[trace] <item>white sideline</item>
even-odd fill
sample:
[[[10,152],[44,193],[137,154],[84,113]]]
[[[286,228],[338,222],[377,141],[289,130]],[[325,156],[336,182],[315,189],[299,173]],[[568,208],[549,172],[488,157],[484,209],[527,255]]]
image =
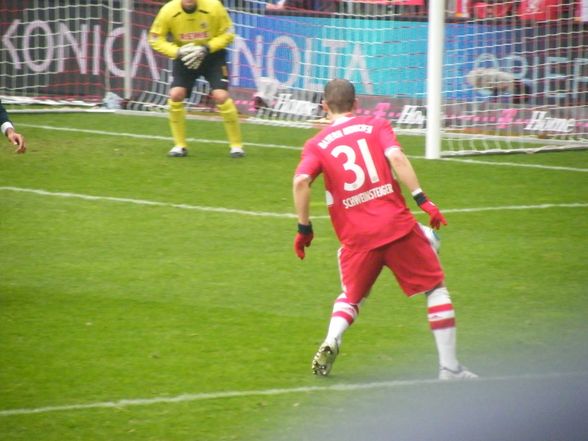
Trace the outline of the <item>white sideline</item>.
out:
[[[49,130],[58,131],[75,132],[100,135],[109,136],[126,137],[142,139],[172,141],[171,137],[154,135],[149,135],[130,133],[85,129],[62,127],[57,127],[42,125],[19,123],[19,126]],[[302,150],[302,147],[289,146],[276,144],[246,142],[248,146],[283,149],[290,150]],[[187,141],[194,142],[220,144],[227,144],[227,141],[223,140],[216,140],[197,138],[187,138]]]
[[[473,164],[478,164],[498,166],[516,167],[527,168],[535,168],[545,170],[559,170],[563,171],[584,172],[588,172],[588,168],[565,167],[563,166],[549,166],[538,164],[516,163],[506,162],[484,161],[475,159],[453,158],[441,158],[442,161],[449,161],[466,163]]]
[[[65,192],[51,192],[46,190],[25,188],[6,186],[0,186],[0,191],[11,191],[16,192],[31,193],[43,196],[47,196],[79,199],[91,201],[104,201],[124,203],[139,205],[165,207],[199,211],[242,215],[249,216],[283,218],[293,219],[297,216],[292,213],[282,213],[244,210],[221,207],[212,207],[195,205],[171,203],[138,199],[104,196],[89,195]],[[588,203],[581,202],[579,203],[556,203],[532,205],[520,205],[487,207],[442,209],[443,213],[468,213],[490,211],[523,210],[528,210],[558,208],[584,208],[588,207]],[[328,219],[328,215],[316,215],[312,219]],[[423,214],[419,211],[412,214]]]
[[[296,216],[290,213],[279,213],[243,210],[219,207],[212,207],[195,205],[170,203],[138,199],[103,196],[97,196],[73,193],[65,192],[54,192],[38,189],[31,189],[6,186],[1,186],[0,191],[9,191],[31,193],[40,195],[67,198],[71,198],[94,201],[105,201],[126,203],[138,205],[154,206],[175,208],[199,211],[208,212],[213,212],[244,215],[266,217],[295,218]]]
[[[58,127],[42,125],[19,123],[19,126],[56,131],[76,132],[108,136],[128,137],[142,139],[160,140],[171,141],[170,137],[163,136],[116,132],[65,127]],[[519,167],[524,168],[534,168],[546,170],[554,170],[580,172],[588,172],[588,168],[581,168],[557,166],[551,166],[536,164],[526,164],[507,162],[503,162],[485,161],[472,159],[450,158],[442,158],[443,161],[450,161],[475,164],[481,164],[497,166]],[[301,150],[302,146],[290,146],[266,143],[256,143],[248,142],[247,145],[264,148],[271,148],[291,150]],[[189,142],[203,143],[226,144],[225,140],[216,140],[197,138],[188,138]],[[413,159],[424,159],[424,156],[409,156]]]
[[[439,384],[448,384],[446,382],[435,379],[397,380],[367,383],[345,383],[326,386],[311,386],[292,388],[218,392],[185,394],[169,397],[162,397],[131,399],[123,399],[115,401],[110,401],[67,405],[49,406],[34,408],[23,408],[0,410],[0,417],[6,417],[18,415],[26,415],[65,411],[71,411],[102,408],[123,408],[133,406],[143,406],[168,403],[176,403],[231,398],[259,396],[272,396],[289,394],[319,392],[338,392],[390,388]],[[485,377],[466,381],[471,383],[488,382],[502,382],[528,380],[540,380],[588,376],[588,372],[569,372],[567,373],[556,373],[534,374],[507,376]]]

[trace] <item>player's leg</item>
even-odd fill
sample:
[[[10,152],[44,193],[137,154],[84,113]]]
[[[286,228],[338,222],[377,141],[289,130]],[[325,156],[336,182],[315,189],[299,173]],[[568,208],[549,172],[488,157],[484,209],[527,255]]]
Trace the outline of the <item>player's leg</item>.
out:
[[[403,291],[409,296],[419,293],[425,292],[427,297],[428,321],[434,337],[439,358],[440,370],[440,379],[448,373],[462,376],[459,378],[470,378],[475,376],[462,367],[457,360],[456,349],[456,333],[455,314],[452,302],[447,289],[443,284],[444,276],[437,254],[425,234],[419,226],[415,225],[414,229],[406,236],[388,246],[385,258],[387,266],[391,268]]]
[[[212,96],[223,119],[225,129],[229,143],[230,149],[230,156],[234,158],[240,158],[245,156],[242,143],[242,138],[237,108],[227,91],[217,89],[212,91]]]
[[[338,254],[340,275],[343,292],[337,297],[333,307],[326,337],[313,359],[312,366],[313,372],[318,375],[328,375],[340,350],[343,335],[354,322],[359,312],[360,306],[369,293],[382,268],[382,255],[378,250],[363,252],[354,252],[341,247]]]
[[[229,143],[231,157],[238,158],[245,156],[243,148],[242,138],[238,111],[228,91],[229,79],[228,81],[227,55],[227,51],[223,50],[207,56],[206,65],[203,72],[205,77],[210,84],[212,90],[211,95],[223,119],[225,129]]]
[[[169,113],[169,120],[172,137],[174,141],[174,146],[167,155],[174,157],[182,157],[187,155],[186,127],[185,123],[186,119],[186,113],[184,103],[186,93],[184,88],[180,87],[175,87],[170,90],[170,97],[168,101]]]
[[[457,358],[457,352],[455,314],[450,296],[447,288],[443,285],[441,285],[426,293],[427,299],[428,319],[432,332],[434,336],[438,352],[440,369],[439,378],[443,380],[475,378],[478,377],[460,364]]]
[[[459,363],[457,359],[456,348],[456,329],[455,314],[450,296],[447,289],[443,284],[426,293],[428,318],[430,328],[434,336],[439,356],[439,363],[441,367],[454,371],[459,370]]]
[[[328,329],[327,335],[325,341],[332,342],[336,342],[339,347],[341,345],[344,332],[352,325],[357,317],[362,302],[355,304],[350,302],[345,293],[343,291],[337,298],[334,303]]]
[[[186,124],[186,113],[184,104],[184,100],[189,97],[195,78],[195,71],[190,70],[179,60],[173,61],[173,81],[170,87],[170,93],[168,101],[170,128],[174,142],[174,146],[167,155],[174,157],[182,157],[187,155]]]

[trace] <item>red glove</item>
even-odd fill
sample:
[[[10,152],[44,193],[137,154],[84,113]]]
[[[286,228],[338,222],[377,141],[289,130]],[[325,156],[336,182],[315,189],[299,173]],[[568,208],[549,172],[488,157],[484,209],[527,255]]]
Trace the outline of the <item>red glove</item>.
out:
[[[310,247],[313,237],[314,237],[312,228],[312,224],[306,225],[298,224],[298,231],[295,238],[294,243],[294,249],[296,254],[300,259],[304,259],[305,255],[305,247]]]
[[[438,208],[434,203],[429,200],[423,192],[419,192],[419,193],[413,197],[421,209],[429,215],[430,219],[429,223],[431,227],[435,229],[440,229],[441,224],[448,225],[446,220]]]

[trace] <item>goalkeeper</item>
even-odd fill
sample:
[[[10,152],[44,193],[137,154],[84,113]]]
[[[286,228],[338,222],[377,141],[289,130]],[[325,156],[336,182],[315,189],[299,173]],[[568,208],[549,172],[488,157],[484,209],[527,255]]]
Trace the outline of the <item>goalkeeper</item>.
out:
[[[224,6],[217,0],[172,0],[163,6],[158,13],[150,29],[149,38],[150,45],[157,51],[174,60],[173,65],[173,76],[168,101],[170,126],[175,145],[169,152],[169,156],[182,157],[188,155],[185,125],[186,115],[184,100],[190,97],[196,79],[202,76],[208,81],[211,87],[211,95],[223,119],[230,147],[230,157],[239,158],[244,156],[240,126],[237,109],[228,92],[227,46],[233,41],[234,37],[231,20]],[[171,41],[167,40],[171,34]]]

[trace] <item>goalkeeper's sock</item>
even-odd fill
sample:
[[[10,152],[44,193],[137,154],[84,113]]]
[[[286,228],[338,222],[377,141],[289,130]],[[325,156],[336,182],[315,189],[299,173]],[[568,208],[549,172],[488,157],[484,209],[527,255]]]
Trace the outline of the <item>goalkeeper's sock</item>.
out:
[[[343,334],[354,322],[359,312],[359,305],[351,304],[343,292],[335,301],[333,308],[326,341],[336,341],[339,346],[341,343]]]
[[[187,147],[185,121],[186,123],[186,113],[183,101],[177,102],[170,99],[168,100],[169,110],[169,121],[173,139],[176,147]]]
[[[439,357],[440,366],[453,370],[459,370],[459,364],[456,353],[456,336],[455,315],[450,296],[446,287],[441,287],[427,293],[428,320],[435,339]]]
[[[223,118],[229,144],[231,148],[242,148],[242,140],[239,117],[237,109],[232,99],[228,98],[224,103],[216,105]]]

